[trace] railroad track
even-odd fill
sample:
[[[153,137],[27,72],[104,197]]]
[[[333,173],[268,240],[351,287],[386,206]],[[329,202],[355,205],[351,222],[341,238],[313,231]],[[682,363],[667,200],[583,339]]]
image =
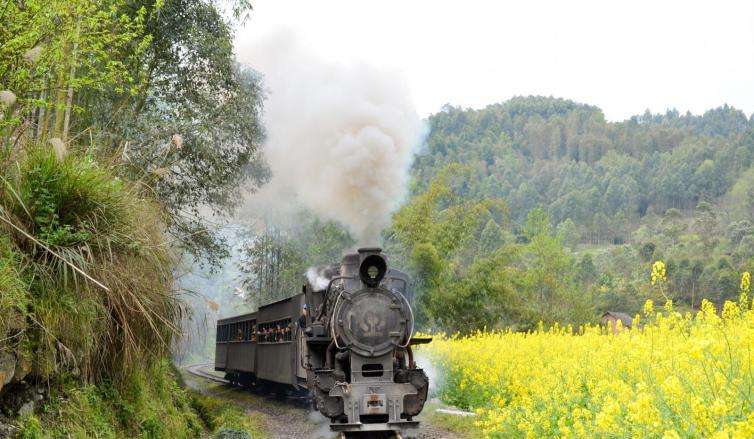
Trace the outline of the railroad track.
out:
[[[266,391],[256,388],[243,387],[251,392],[267,397],[281,399],[291,404],[308,407],[311,403],[311,397],[307,395],[305,396],[300,395],[280,394],[274,392]],[[236,386],[228,380],[208,372],[204,369],[214,367],[214,363],[201,363],[185,367],[185,370],[192,375],[223,384],[231,386]]]
[[[216,382],[230,385],[231,383],[229,381],[207,372],[202,369],[213,366],[213,363],[199,363],[201,364],[190,365],[185,368],[186,371],[191,374],[196,376]]]
[[[236,387],[227,380],[206,371],[206,369],[215,367],[213,363],[201,363],[190,365],[184,368],[189,374],[218,383]],[[285,395],[281,400],[300,408],[305,407],[309,407],[310,401],[310,397],[306,396],[299,396]],[[274,396],[279,401],[280,396],[269,392],[265,393],[253,388],[248,390],[252,392],[269,398]],[[344,433],[337,433],[336,439],[350,439],[355,436]],[[391,439],[410,439],[397,433],[392,435],[383,436]]]

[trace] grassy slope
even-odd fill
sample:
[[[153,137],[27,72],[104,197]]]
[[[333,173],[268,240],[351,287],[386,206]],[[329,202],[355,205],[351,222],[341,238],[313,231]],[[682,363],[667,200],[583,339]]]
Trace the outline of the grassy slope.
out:
[[[117,387],[110,384],[84,385],[74,380],[55,387],[49,401],[35,414],[25,416],[21,421],[20,438],[53,438],[62,437],[85,438],[93,437],[102,438],[182,438],[201,437],[234,438],[239,439],[264,437],[256,420],[248,416],[240,409],[219,399],[203,395],[181,387],[179,377],[168,361],[163,361],[158,365],[142,373],[134,374],[126,384]]]
[[[120,180],[108,166],[74,151],[61,160],[48,148],[28,146],[20,158],[0,161],[0,294],[0,352],[25,360],[29,366],[22,372],[27,382],[42,382],[51,396],[17,421],[21,438],[74,437],[120,438],[125,437],[164,438],[204,437],[211,433],[223,437],[259,437],[257,429],[246,421],[241,410],[223,408],[219,402],[182,389],[169,361],[171,343],[178,334],[178,323],[185,314],[185,305],[173,289],[172,269],[176,260],[162,232],[164,223],[158,206],[143,195],[139,187]]]

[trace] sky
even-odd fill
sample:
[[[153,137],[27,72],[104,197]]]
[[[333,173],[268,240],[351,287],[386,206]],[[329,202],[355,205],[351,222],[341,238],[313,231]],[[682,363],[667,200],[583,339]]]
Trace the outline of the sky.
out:
[[[478,109],[520,95],[542,95],[566,98],[600,107],[609,120],[621,120],[645,111],[662,112],[672,108],[697,114],[726,103],[751,114],[754,110],[754,1],[690,1],[646,0],[554,1],[395,0],[367,1],[255,0],[252,16],[236,33],[236,45],[240,60],[254,67],[254,57],[243,56],[247,49],[283,32],[295,35],[316,57],[333,64],[365,63],[400,75],[420,116],[438,112],[444,104]]]

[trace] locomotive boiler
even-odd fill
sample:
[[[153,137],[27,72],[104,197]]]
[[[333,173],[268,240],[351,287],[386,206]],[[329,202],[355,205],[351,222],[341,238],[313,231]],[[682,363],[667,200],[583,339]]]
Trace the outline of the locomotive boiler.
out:
[[[389,266],[380,248],[362,248],[356,253],[345,255],[340,265],[328,267],[312,274],[304,284],[301,293],[259,308],[257,312],[218,321],[215,369],[224,371],[231,382],[258,387],[288,385],[292,390],[309,391],[316,409],[331,420],[331,429],[349,437],[411,436],[418,426],[416,416],[420,413],[427,398],[428,377],[414,362],[412,345],[427,343],[429,339],[412,337],[414,320],[411,305],[412,300],[408,275]]]

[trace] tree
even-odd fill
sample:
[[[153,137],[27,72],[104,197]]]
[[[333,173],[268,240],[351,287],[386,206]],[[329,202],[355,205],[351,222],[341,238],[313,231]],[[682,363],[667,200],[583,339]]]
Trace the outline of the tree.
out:
[[[468,331],[486,326],[491,327],[505,318],[500,299],[509,293],[506,266],[511,259],[512,249],[501,251],[502,237],[500,227],[507,219],[506,205],[500,200],[476,200],[462,194],[466,183],[474,174],[470,168],[457,165],[452,165],[442,170],[436,178],[430,182],[426,192],[413,198],[395,214],[393,224],[387,235],[407,253],[405,257],[417,282],[417,293],[424,310],[435,325],[452,330]],[[478,277],[495,269],[503,270],[495,273],[494,281]]]
[[[247,293],[247,300],[258,306],[284,298],[299,290],[305,270],[305,264],[302,254],[297,247],[295,242],[282,234],[279,229],[272,228],[261,234],[256,234],[245,247],[243,251],[244,258],[240,266],[241,271],[248,275],[243,280],[242,284]]]
[[[479,243],[482,254],[492,252],[498,248],[503,244],[503,237],[501,228],[493,219],[489,219],[481,233]]]
[[[448,330],[467,334],[477,330],[495,328],[502,324],[508,327],[521,328],[521,315],[526,308],[517,294],[514,282],[516,270],[511,266],[516,252],[509,248],[502,248],[487,257],[476,259],[462,276],[453,276],[446,272],[443,282],[424,296],[428,313],[435,318],[435,324]]]
[[[598,274],[597,270],[594,264],[591,254],[585,253],[579,261],[577,265],[577,270],[576,279],[578,280],[579,284],[587,286],[591,285],[597,280]]]
[[[534,209],[529,214],[522,230],[528,242],[521,250],[521,262],[523,266],[519,283],[532,310],[530,325],[534,325],[539,321],[549,324],[557,322],[583,323],[590,320],[588,301],[583,300],[583,295],[579,294],[575,288],[573,262],[571,257],[565,252],[561,241],[553,233],[549,217],[543,209]]]
[[[419,280],[428,301],[441,285],[451,285],[465,293],[471,265],[488,257],[498,241],[496,229],[482,210],[473,210],[487,200],[505,200],[512,224],[495,221],[503,235],[514,235],[515,239],[504,239],[501,248],[515,249],[517,256],[509,263],[516,269],[508,272],[519,294],[540,294],[539,284],[555,304],[574,298],[581,316],[588,320],[591,294],[597,307],[616,306],[628,312],[639,312],[648,268],[656,259],[667,259],[673,276],[667,286],[678,307],[694,306],[714,289],[722,299],[738,292],[732,282],[733,273],[751,269],[748,247],[748,225],[754,216],[754,170],[750,167],[754,151],[754,122],[739,110],[724,106],[699,115],[669,111],[660,115],[647,112],[622,122],[607,122],[599,108],[561,99],[532,96],[515,98],[477,110],[448,107],[429,117],[430,130],[426,146],[413,165],[411,199],[395,216],[396,225],[387,236],[408,266],[421,259],[413,269],[415,274],[432,278]],[[579,271],[590,267],[584,255],[576,259],[556,245],[540,248],[539,254],[558,260],[557,253],[571,259],[570,275],[555,282],[577,287],[553,287],[545,282],[547,273],[536,272],[535,255],[526,227],[530,212],[543,207],[557,227],[539,235],[559,239],[562,247],[573,249],[579,234],[582,242],[604,247],[591,252],[598,280],[590,284]],[[565,316],[550,315],[549,310],[558,308],[545,300],[545,309],[519,313],[514,324],[535,322],[535,314],[570,321],[576,311],[565,306]],[[718,279],[709,263],[725,255],[732,266]],[[438,178],[464,163],[467,167],[437,186]],[[525,299],[516,303],[526,307],[535,301]],[[412,259],[412,249],[424,257]],[[460,178],[463,187],[453,187]]]
[[[697,206],[695,213],[694,226],[700,235],[706,249],[711,249],[716,240],[718,223],[717,222],[717,216],[712,205],[707,202],[702,201]]]
[[[3,5],[3,26],[0,33],[0,83],[18,97],[18,104],[14,112],[14,117],[4,121],[7,142],[15,136],[14,143],[18,145],[18,136],[39,141],[53,138],[68,139],[73,117],[87,108],[73,98],[94,93],[115,92],[128,97],[138,86],[140,77],[131,75],[127,66],[128,56],[138,56],[149,42],[145,29],[146,10],[142,8],[126,13],[130,2],[123,0],[28,0],[23,2],[9,1]]]
[[[260,119],[263,96],[258,75],[234,62],[232,22],[224,16],[217,3],[209,0],[28,0],[3,2],[2,10],[4,25],[0,30],[0,83],[16,101],[5,109],[0,123],[1,161],[8,161],[20,153],[13,148],[31,141],[52,144],[61,156],[82,139],[87,139],[87,154],[118,164],[123,177],[139,182],[144,192],[157,197],[165,210],[168,226],[175,240],[196,256],[205,256],[214,261],[225,253],[216,234],[206,227],[206,211],[219,217],[233,208],[241,184],[251,189],[269,176],[257,154],[263,135]],[[227,2],[237,18],[251,9],[247,0]]]
[[[557,236],[566,247],[574,251],[576,247],[580,240],[580,235],[576,226],[574,222],[569,218],[557,225]]]
[[[353,246],[355,242],[343,227],[334,222],[322,222],[305,209],[295,214],[295,226],[283,227],[268,225],[260,232],[247,231],[241,250],[242,256],[239,267],[243,275],[241,281],[249,305],[256,306],[287,297],[299,291],[308,268],[340,263],[344,250]]]

